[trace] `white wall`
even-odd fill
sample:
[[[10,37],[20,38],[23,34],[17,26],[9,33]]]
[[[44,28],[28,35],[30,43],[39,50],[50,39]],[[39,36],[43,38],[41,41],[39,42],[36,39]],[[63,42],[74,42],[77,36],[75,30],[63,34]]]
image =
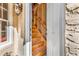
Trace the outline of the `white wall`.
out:
[[[47,55],[50,56],[55,56],[64,55],[64,25],[63,27],[64,23],[64,4],[52,3],[53,4],[49,3],[47,5]],[[63,36],[62,37],[62,35],[63,35]]]

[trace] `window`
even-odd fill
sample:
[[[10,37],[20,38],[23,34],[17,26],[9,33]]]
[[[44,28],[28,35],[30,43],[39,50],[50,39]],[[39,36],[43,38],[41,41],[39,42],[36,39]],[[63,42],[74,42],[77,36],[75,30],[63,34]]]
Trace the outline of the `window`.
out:
[[[3,42],[7,41],[7,32],[8,20],[8,3],[0,3],[0,43]]]

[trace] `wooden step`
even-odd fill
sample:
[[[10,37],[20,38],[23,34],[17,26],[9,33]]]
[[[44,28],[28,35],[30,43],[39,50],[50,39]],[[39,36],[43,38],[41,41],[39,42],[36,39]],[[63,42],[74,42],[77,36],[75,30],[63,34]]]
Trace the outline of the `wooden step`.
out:
[[[40,52],[34,55],[35,56],[44,56],[45,54],[45,52],[41,51],[43,52]]]
[[[43,38],[39,39],[40,38],[36,39],[31,39],[33,40],[32,43],[33,44],[32,47],[32,55],[38,55],[36,56],[43,55],[45,54],[46,47],[46,43]],[[35,42],[34,43],[34,41],[35,41]],[[36,41],[37,41],[37,42],[36,43]]]
[[[38,32],[36,33],[40,32],[36,29],[32,29],[32,33],[34,32]]]
[[[35,47],[33,50],[33,52],[37,51],[35,52],[44,51],[46,49],[46,45],[45,44],[39,47]]]
[[[33,38],[32,41],[33,46],[34,45],[43,41],[45,41],[40,38]]]
[[[45,46],[42,46],[38,48],[37,47],[34,51],[33,49],[33,53],[32,51],[33,55],[36,55],[40,53],[41,51],[42,53],[45,52],[46,48]]]
[[[38,33],[32,33],[32,38],[40,38],[42,36]]]
[[[34,29],[38,28],[36,26],[32,26],[33,30]]]
[[[45,44],[42,40],[41,42],[37,44],[32,46],[32,51],[35,50],[35,49],[45,45]]]

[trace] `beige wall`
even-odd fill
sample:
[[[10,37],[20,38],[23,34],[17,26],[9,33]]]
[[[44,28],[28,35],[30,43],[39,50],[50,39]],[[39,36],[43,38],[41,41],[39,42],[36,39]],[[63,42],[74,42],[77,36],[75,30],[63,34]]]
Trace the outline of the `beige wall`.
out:
[[[15,12],[15,8],[14,10],[15,6],[13,6],[13,26],[17,28],[18,31],[18,17]]]

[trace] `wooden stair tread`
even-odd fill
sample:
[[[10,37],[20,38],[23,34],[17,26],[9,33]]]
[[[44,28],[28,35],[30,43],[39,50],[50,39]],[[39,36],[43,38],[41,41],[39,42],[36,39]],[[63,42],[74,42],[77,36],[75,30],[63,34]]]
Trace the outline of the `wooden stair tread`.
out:
[[[32,38],[40,38],[42,36],[38,33],[33,33],[32,36]]]
[[[37,44],[32,46],[32,50],[36,50],[35,49],[40,47],[46,44],[42,41],[41,42]]]
[[[33,56],[44,56],[46,54],[44,53],[46,52],[42,51],[37,53],[32,53]]]
[[[37,33],[40,32],[36,29],[32,29],[32,33],[37,32]]]
[[[33,28],[37,28],[34,24],[32,27]]]
[[[35,40],[37,41],[32,41],[32,44],[35,45],[42,42],[41,40]]]

